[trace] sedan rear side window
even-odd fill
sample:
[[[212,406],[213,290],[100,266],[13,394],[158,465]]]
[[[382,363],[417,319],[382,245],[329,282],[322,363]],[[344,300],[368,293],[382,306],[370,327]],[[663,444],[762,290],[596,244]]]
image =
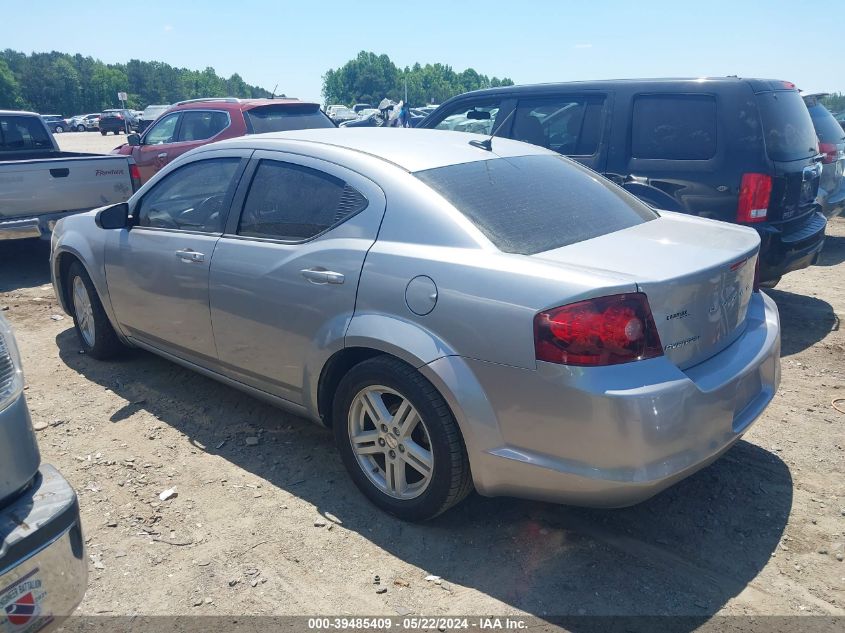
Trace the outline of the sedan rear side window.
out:
[[[367,201],[362,194],[339,178],[314,169],[280,161],[264,160],[259,164],[250,187],[244,206],[238,229],[239,235],[288,241],[303,241],[322,233],[367,207]]]
[[[222,232],[225,221],[226,204],[240,160],[239,158],[221,158],[193,162],[172,172],[150,189],[144,196],[137,211],[139,226],[216,233]]]
[[[713,158],[716,153],[716,99],[708,95],[642,95],[635,98],[633,109],[631,154],[633,158],[676,160],[705,160]]]
[[[502,252],[530,255],[551,250],[631,227],[656,218],[657,214],[639,200],[595,173],[563,157],[550,155],[487,160],[449,166],[418,172],[413,174],[445,198],[462,213]]]
[[[319,128],[331,128],[335,127],[331,120],[322,112],[317,104],[281,104],[256,107],[244,112],[244,116],[250,133],[258,134],[262,133]]]

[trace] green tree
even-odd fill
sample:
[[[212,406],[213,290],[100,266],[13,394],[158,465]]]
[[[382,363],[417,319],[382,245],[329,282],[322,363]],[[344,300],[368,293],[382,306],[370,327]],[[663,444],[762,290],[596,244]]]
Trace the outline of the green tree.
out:
[[[450,66],[437,63],[423,66],[418,63],[400,70],[387,56],[363,51],[338,69],[329,69],[323,77],[323,96],[327,104],[365,102],[376,104],[383,98],[398,100],[404,98],[406,86],[409,102],[414,104],[439,103],[457,94],[472,90],[514,84],[509,78],[499,79],[495,77],[491,79],[471,68],[457,74]]]
[[[22,106],[19,86],[17,80],[6,62],[0,59],[0,109],[16,109]]]

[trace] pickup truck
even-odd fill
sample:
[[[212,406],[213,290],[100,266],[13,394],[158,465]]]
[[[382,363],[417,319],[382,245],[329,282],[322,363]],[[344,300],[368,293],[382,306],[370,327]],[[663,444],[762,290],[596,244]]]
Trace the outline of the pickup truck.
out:
[[[127,156],[90,154],[61,151],[52,134],[40,116],[30,112],[0,110],[0,241],[7,239],[34,238],[48,235],[56,221],[64,216],[127,200],[140,185],[139,174],[132,158]]]
[[[64,618],[71,614],[84,595],[87,582],[87,564],[77,496],[68,482],[50,465],[42,464],[24,394],[20,359],[12,333],[6,321],[0,315],[0,633],[32,633],[53,628]]]

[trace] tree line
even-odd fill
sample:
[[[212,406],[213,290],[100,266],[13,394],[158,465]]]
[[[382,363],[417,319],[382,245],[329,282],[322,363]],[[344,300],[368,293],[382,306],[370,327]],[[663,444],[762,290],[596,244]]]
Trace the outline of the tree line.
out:
[[[27,54],[7,49],[0,53],[0,109],[24,109],[44,113],[70,115],[101,111],[108,108],[120,107],[117,92],[127,92],[127,108],[141,109],[151,104],[168,104],[187,99],[205,97],[227,97],[258,98],[271,96],[270,92],[260,87],[247,84],[237,73],[227,79],[219,76],[211,66],[201,71],[174,67],[162,62],[133,60],[123,64],[107,64],[93,58],[57,52]]]
[[[834,113],[845,113],[845,94],[841,93],[832,93],[821,99],[822,103],[830,110]]]
[[[323,77],[322,93],[327,104],[341,104],[368,103],[376,105],[381,99],[386,98],[396,101],[404,99],[406,85],[408,101],[413,105],[438,104],[455,95],[472,90],[513,85],[513,80],[506,78],[488,77],[470,68],[460,72],[454,71],[451,66],[437,63],[422,65],[418,63],[403,69],[396,66],[386,54],[378,55],[372,52],[361,51],[356,57],[337,69],[329,69]]]

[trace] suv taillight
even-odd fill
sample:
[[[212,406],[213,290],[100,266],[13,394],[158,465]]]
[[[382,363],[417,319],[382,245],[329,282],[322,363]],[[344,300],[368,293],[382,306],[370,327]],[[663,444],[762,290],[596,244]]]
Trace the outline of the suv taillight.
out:
[[[839,154],[838,150],[835,144],[829,143],[825,143],[819,142],[819,151],[823,155],[821,163],[825,164],[831,164],[837,161]]]
[[[582,366],[607,366],[661,356],[663,352],[656,326],[645,293],[628,293],[586,300],[541,312],[534,317],[535,356],[537,360],[560,364]]]
[[[746,173],[742,175],[737,211],[737,222],[746,223],[762,222],[766,220],[772,188],[772,179],[768,174],[752,173]]]

